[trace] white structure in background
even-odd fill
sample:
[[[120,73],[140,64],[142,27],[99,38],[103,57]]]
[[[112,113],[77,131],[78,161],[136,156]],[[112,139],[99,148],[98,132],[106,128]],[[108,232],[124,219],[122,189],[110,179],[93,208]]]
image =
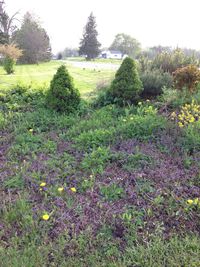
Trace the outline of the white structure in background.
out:
[[[102,51],[100,56],[101,58],[114,59],[121,59],[123,58],[123,54],[119,51],[109,50],[104,50],[106,51]]]

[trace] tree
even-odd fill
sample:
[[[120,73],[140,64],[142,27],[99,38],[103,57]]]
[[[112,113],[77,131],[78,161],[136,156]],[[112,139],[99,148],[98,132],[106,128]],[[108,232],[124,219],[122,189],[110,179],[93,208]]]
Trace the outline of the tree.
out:
[[[14,26],[14,22],[16,19],[16,15],[19,13],[17,12],[10,17],[9,16],[6,12],[3,7],[4,3],[4,1],[1,1],[0,4],[0,44],[8,44],[13,33],[16,29],[17,28],[15,24]]]
[[[126,34],[122,33],[116,35],[114,40],[110,47],[111,50],[120,50],[123,55],[127,54],[130,58],[131,57],[135,58],[139,53],[141,49],[140,44],[137,40]]]
[[[78,48],[74,48],[66,47],[62,53],[62,54],[64,58],[69,57],[77,57],[79,54]]]
[[[4,45],[0,45],[0,52],[3,56],[4,55],[3,65],[5,70],[8,73],[6,74],[10,74],[14,72],[14,66],[17,60],[22,54],[22,50],[21,50],[15,46],[17,45],[11,44],[9,44]]]
[[[115,78],[112,83],[111,86],[110,90],[111,94],[119,104],[121,104],[125,102],[128,103],[132,103],[138,100],[139,96],[143,89],[142,83],[139,77],[137,70],[135,61],[129,57],[128,57],[123,60],[123,61],[120,67],[116,73]]]
[[[39,23],[31,14],[27,12],[24,17],[24,19],[20,29],[16,32],[15,36],[15,40],[19,46],[23,51],[23,56],[22,56],[20,61],[24,63],[36,63],[45,61],[49,61],[51,58],[51,49],[49,36],[47,34],[44,28],[41,27]]]
[[[61,60],[63,57],[62,53],[60,51],[57,55],[57,60]]]
[[[58,69],[52,80],[50,85],[50,89],[47,94],[47,105],[51,108],[59,112],[71,112],[77,108],[80,102],[80,94],[79,92],[74,86],[72,78],[69,74],[65,66],[63,65],[58,68]]]
[[[87,60],[90,60],[95,58],[99,55],[100,51],[100,49],[99,49],[101,45],[98,41],[97,39],[98,33],[96,29],[96,20],[92,12],[88,18],[88,21],[84,29],[83,36],[83,37],[80,42],[79,53],[79,55],[85,55]]]

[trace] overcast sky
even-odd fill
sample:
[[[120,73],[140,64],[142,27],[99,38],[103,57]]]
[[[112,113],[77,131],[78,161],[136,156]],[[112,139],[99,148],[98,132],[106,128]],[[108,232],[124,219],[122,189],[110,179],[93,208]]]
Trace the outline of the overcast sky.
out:
[[[5,0],[6,5],[6,9],[11,16],[15,11],[20,10],[21,17],[27,11],[33,12],[39,16],[43,26],[47,31],[51,39],[52,48],[54,53],[67,47],[78,47],[80,39],[89,14],[93,11],[96,18],[97,26],[97,30],[99,34],[98,38],[104,48],[109,46],[117,33],[126,33],[134,37],[141,43],[143,48],[158,45],[165,45],[175,47],[175,46],[193,48],[200,50],[200,0],[123,0],[119,1],[113,0],[59,0],[55,1],[51,0]]]

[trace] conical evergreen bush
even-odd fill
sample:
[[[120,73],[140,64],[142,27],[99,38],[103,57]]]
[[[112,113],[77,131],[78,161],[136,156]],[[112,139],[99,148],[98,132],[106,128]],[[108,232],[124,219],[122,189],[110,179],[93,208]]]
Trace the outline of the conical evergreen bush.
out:
[[[47,104],[50,108],[55,110],[59,112],[71,112],[77,109],[78,106],[80,102],[80,94],[79,92],[74,86],[72,77],[69,74],[65,66],[63,65],[59,67],[50,84],[50,88],[47,95]]]
[[[114,101],[120,104],[127,103],[133,103],[137,101],[143,89],[142,83],[139,77],[137,70],[135,61],[128,57],[123,60],[123,61],[120,67],[116,73],[115,78],[112,83],[110,88],[110,92],[114,99]]]

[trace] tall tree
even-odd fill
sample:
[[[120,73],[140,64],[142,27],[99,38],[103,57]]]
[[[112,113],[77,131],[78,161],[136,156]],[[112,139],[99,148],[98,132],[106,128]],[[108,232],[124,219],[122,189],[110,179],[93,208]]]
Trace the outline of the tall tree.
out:
[[[141,49],[140,44],[137,40],[129,35],[122,33],[116,35],[114,40],[110,47],[111,50],[119,50],[122,54],[126,54],[131,57],[134,58],[138,55]]]
[[[95,58],[99,55],[100,51],[100,49],[99,49],[101,45],[98,41],[97,39],[98,33],[96,29],[96,20],[92,12],[89,17],[83,33],[83,37],[80,42],[79,53],[79,55],[85,55],[87,60],[90,60]]]
[[[31,14],[27,12],[24,17],[24,19],[20,29],[16,32],[15,36],[15,40],[19,46],[23,51],[23,56],[22,56],[20,61],[24,63],[36,63],[45,61],[49,61],[51,58],[51,49],[50,40],[48,35],[44,28],[42,28],[40,24]]]
[[[19,13],[17,12],[10,17],[9,16],[6,12],[4,8],[4,1],[0,1],[0,44],[8,44],[13,33],[16,29],[17,28],[14,22],[16,19],[16,15]]]

